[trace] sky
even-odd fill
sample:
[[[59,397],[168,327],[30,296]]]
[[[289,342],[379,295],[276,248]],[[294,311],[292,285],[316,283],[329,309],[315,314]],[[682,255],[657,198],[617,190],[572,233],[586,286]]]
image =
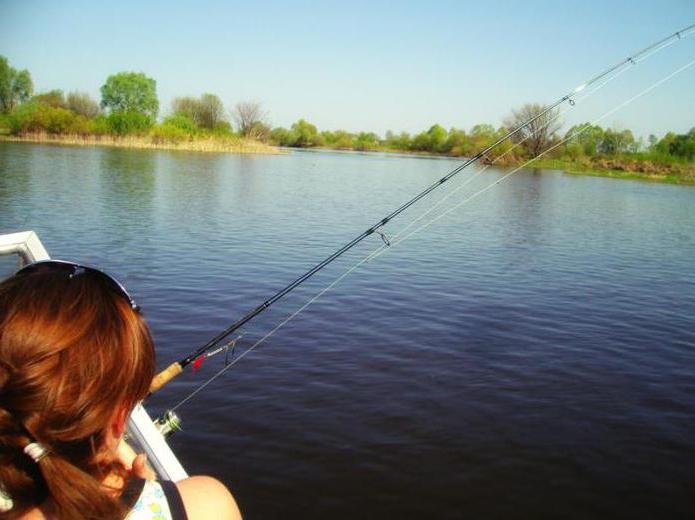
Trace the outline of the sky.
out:
[[[141,71],[156,80],[162,115],[167,115],[173,97],[215,92],[229,108],[241,100],[260,101],[272,126],[288,126],[301,117],[324,129],[368,130],[383,134],[387,130],[417,132],[435,123],[466,129],[477,123],[501,124],[512,109],[528,102],[550,103],[600,71],[661,38],[695,22],[695,0],[586,0],[579,2],[527,1],[392,2],[372,1],[276,2],[140,1],[96,2],[78,1],[0,0],[0,54],[6,56],[14,68],[30,70],[37,91],[56,89],[85,91],[99,100],[99,89],[109,75],[121,71]],[[661,135],[668,131],[684,132],[695,126],[695,71],[693,67],[601,122],[602,126],[632,129],[638,136]],[[591,121],[695,58],[695,35],[663,51],[630,70],[563,116],[565,127],[580,121]]]

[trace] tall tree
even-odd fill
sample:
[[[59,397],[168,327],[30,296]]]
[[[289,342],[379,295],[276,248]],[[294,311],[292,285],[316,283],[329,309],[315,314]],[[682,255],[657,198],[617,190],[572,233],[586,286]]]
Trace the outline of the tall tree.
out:
[[[636,142],[632,133],[630,130],[622,130],[612,129],[608,128],[604,132],[601,148],[601,152],[607,154],[617,154],[636,151]]]
[[[173,114],[185,116],[195,123],[197,127],[212,129],[224,121],[224,105],[218,96],[210,93],[204,93],[199,99],[189,96],[175,98],[172,102],[172,110]]]
[[[580,145],[583,153],[588,156],[593,156],[598,153],[602,153],[603,149],[604,136],[605,132],[600,126],[589,123],[582,123],[571,127],[565,134],[565,139],[571,139],[572,143]]]
[[[200,104],[198,100],[191,96],[175,97],[171,103],[171,110],[174,115],[181,115],[185,116],[192,121],[198,126],[200,125]]]
[[[12,87],[12,93],[16,103],[21,103],[27,101],[31,96],[33,92],[33,84],[30,73],[25,69],[18,71],[16,71]]]
[[[43,92],[34,96],[33,101],[41,104],[50,106],[56,108],[67,108],[67,105],[63,91],[59,89],[54,89],[49,91]]]
[[[549,146],[553,138],[561,126],[557,118],[558,110],[551,110],[541,116],[516,134],[514,138],[515,142],[522,143],[521,145],[528,153],[531,157],[535,157]],[[519,110],[512,110],[512,113],[505,120],[505,126],[511,130],[542,113],[547,107],[534,103],[524,104]]]
[[[29,99],[33,91],[33,85],[30,74],[26,69],[18,71],[11,67],[6,57],[0,55],[0,111],[4,112],[8,112],[13,109],[16,105]]]
[[[294,146],[301,147],[308,147],[314,145],[314,140],[317,134],[317,127],[303,119],[300,119],[292,125],[291,130],[297,137]]]
[[[672,155],[685,158],[689,160],[695,159],[695,128],[692,128],[688,134],[682,134],[673,136],[668,146],[668,152]]]
[[[88,118],[92,118],[99,114],[99,105],[88,94],[79,92],[72,92],[68,94],[66,102],[68,108],[77,114],[82,115]]]
[[[253,101],[244,101],[236,104],[232,114],[234,120],[240,133],[245,136],[248,136],[251,131],[260,124],[264,124],[265,114],[260,103]]]
[[[159,103],[156,92],[156,81],[143,73],[131,72],[121,72],[108,77],[105,83],[101,88],[101,106],[108,109],[112,112],[134,112],[144,115],[153,123],[156,118],[159,108]]]
[[[212,129],[219,123],[223,121],[224,117],[224,105],[218,96],[210,93],[205,93],[201,95],[200,102],[200,126],[205,128]]]

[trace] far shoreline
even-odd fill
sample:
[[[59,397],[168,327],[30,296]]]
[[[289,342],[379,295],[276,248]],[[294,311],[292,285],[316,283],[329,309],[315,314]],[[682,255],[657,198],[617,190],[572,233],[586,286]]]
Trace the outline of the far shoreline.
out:
[[[37,133],[21,135],[0,135],[0,142],[11,142],[86,147],[98,146],[128,149],[184,151],[190,152],[248,154],[283,155],[295,150],[304,151],[368,154],[383,153],[418,158],[466,159],[466,157],[449,154],[405,150],[385,149],[360,150],[325,147],[308,147],[304,148],[280,147],[241,137],[218,137],[196,138],[176,142],[166,141],[158,142],[150,136],[125,136],[121,137],[110,135],[62,135]],[[680,166],[681,170],[673,168],[669,165],[615,160],[603,160],[607,167],[590,163],[560,159],[540,159],[525,167],[530,169],[537,168],[559,170],[567,174],[618,179],[636,180],[656,183],[682,185],[695,185],[695,166],[687,164]],[[489,163],[494,166],[504,168],[517,167],[524,164],[527,160],[506,160],[501,163]]]
[[[683,169],[674,171],[668,166],[651,163],[637,162],[631,163],[627,161],[609,160],[604,161],[609,167],[604,168],[593,164],[586,164],[579,161],[570,161],[562,159],[539,159],[524,167],[528,169],[539,169],[558,170],[571,175],[599,177],[616,179],[637,180],[656,183],[682,185],[695,185],[695,165],[689,164],[681,165]],[[285,148],[289,150],[311,150],[328,152],[365,154],[378,153],[400,155],[404,157],[425,158],[436,158],[458,160],[464,161],[469,157],[441,153],[388,149],[361,150],[351,149],[342,149],[326,147],[313,147],[309,148]],[[489,162],[483,164],[500,168],[512,168],[520,166],[528,161],[526,158],[517,160],[506,160],[500,163]],[[642,169],[630,169],[631,164]]]

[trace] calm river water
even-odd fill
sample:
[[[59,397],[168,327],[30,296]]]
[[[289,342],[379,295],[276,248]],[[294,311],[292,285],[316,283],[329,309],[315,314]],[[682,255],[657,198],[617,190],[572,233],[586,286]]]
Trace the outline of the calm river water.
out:
[[[189,472],[213,474],[233,490],[246,518],[674,518],[695,516],[695,188],[566,175],[555,171],[525,170],[361,267],[180,410],[184,428],[170,441]],[[35,229],[52,256],[95,264],[121,278],[143,308],[157,340],[160,367],[200,344],[419,190],[456,166],[455,160],[300,151],[280,156],[243,156],[0,143],[0,232]],[[382,242],[376,235],[247,327],[239,349],[249,345]],[[211,359],[149,400],[153,414],[173,405],[223,365],[221,357]],[[452,204],[502,176],[503,171],[489,170],[447,202]],[[439,198],[439,194],[389,225],[393,234]],[[470,172],[443,191],[461,185]]]

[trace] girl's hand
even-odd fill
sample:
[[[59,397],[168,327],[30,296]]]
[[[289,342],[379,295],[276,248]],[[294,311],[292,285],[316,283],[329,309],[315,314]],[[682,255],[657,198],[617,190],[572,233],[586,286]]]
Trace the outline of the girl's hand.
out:
[[[127,471],[134,477],[143,479],[152,480],[156,480],[156,475],[147,462],[146,456],[144,453],[136,454],[132,447],[123,440],[121,440],[118,447],[116,455],[116,459],[123,467]]]

